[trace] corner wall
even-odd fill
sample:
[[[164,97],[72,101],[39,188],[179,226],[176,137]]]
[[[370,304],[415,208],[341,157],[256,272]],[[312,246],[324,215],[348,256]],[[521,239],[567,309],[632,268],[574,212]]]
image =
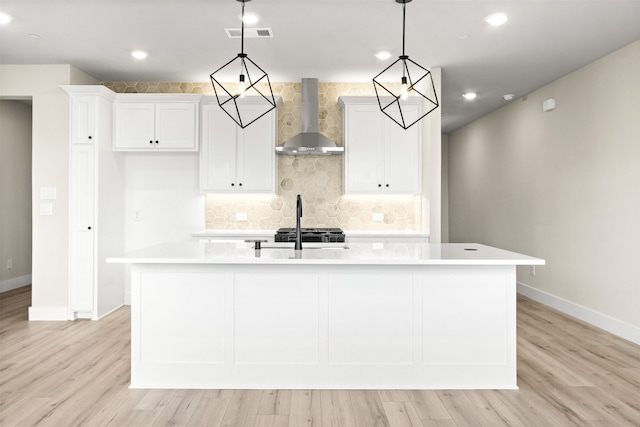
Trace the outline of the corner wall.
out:
[[[521,291],[640,344],[640,271],[637,266],[640,255],[640,81],[640,41],[637,41],[540,89],[449,135],[449,183],[450,241],[455,242],[477,242],[508,249],[546,259],[547,266],[539,267],[534,278],[526,267],[518,270]],[[557,110],[542,113],[542,101],[552,97],[557,100]]]
[[[69,65],[0,65],[0,97],[7,99],[17,99],[32,98],[32,204],[33,208],[32,219],[33,246],[32,261],[32,305],[29,312],[29,320],[67,320],[68,292],[69,191],[69,96],[58,86],[66,84],[98,84],[96,80]],[[55,187],[57,191],[57,199],[49,201],[53,204],[53,216],[39,216],[39,192],[41,187]]]

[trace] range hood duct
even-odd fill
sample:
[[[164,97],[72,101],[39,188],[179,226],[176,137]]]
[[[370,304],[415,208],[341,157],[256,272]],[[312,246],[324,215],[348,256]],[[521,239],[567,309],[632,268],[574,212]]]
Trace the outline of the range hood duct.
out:
[[[318,79],[312,78],[305,78],[301,80],[302,92],[302,109],[301,113],[302,129],[303,131],[276,148],[276,153],[284,155],[338,155],[344,153],[344,147],[338,146],[332,141],[318,131],[319,127]]]

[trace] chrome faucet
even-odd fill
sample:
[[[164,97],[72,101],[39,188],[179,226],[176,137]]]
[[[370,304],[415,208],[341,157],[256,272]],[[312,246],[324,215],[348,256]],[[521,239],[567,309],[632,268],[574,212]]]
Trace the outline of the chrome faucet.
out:
[[[300,219],[303,215],[302,210],[302,202],[301,197],[298,193],[297,197],[296,218],[296,226],[295,245],[294,249],[297,251],[301,251],[303,249],[302,244],[301,232]]]

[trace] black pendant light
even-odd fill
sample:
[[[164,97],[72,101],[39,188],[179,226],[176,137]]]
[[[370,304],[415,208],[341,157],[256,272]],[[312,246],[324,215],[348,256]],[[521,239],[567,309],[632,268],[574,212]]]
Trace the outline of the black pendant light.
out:
[[[374,87],[381,111],[402,127],[406,129],[419,121],[439,106],[433,78],[430,71],[410,59],[405,53],[405,34],[406,4],[413,0],[394,0],[402,5],[403,27],[402,54],[397,60],[373,78]],[[419,96],[426,100],[426,112],[418,118],[407,117],[403,109],[404,102],[410,96]]]
[[[218,104],[240,127],[244,128],[276,108],[276,104],[269,78],[266,72],[250,59],[244,51],[244,4],[252,0],[236,0],[242,4],[241,51],[237,56],[215,71],[210,76]],[[219,80],[230,74],[238,75],[237,88],[232,94]],[[237,102],[249,93],[260,95],[252,97],[250,109]],[[258,87],[258,83],[263,83],[263,91]]]

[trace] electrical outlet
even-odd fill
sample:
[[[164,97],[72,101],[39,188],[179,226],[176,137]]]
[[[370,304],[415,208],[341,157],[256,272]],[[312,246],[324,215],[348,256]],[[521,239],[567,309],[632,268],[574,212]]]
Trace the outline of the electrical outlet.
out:
[[[13,264],[12,259],[7,259],[7,269],[11,269],[13,266]]]
[[[245,213],[236,213],[236,221],[247,221],[247,214]]]
[[[530,268],[530,275],[534,277],[535,277],[536,273],[535,265],[531,265]]]
[[[384,220],[384,214],[382,213],[374,213],[372,216],[372,220],[378,222],[383,222]]]

